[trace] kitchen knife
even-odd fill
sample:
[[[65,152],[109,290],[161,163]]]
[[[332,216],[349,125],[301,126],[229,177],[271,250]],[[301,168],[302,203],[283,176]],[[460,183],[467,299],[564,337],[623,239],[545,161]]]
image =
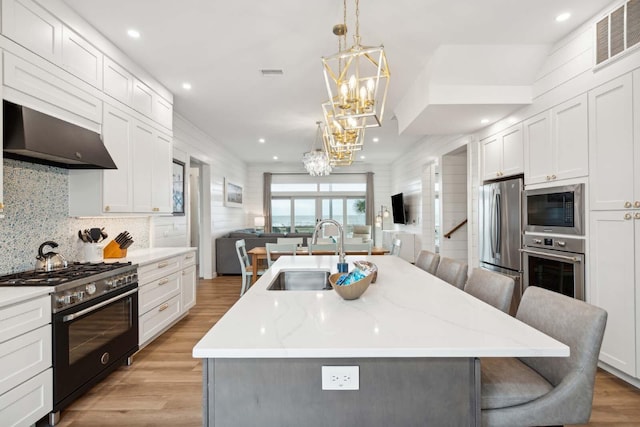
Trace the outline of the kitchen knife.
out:
[[[134,242],[133,240],[127,240],[124,245],[124,246],[120,248],[122,249],[126,249],[131,246]]]

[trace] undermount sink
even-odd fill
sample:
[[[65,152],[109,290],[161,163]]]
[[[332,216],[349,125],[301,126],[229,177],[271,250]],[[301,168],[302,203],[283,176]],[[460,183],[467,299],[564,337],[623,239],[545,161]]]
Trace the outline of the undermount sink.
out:
[[[275,279],[267,288],[267,290],[275,290],[280,291],[293,290],[297,291],[304,290],[331,290],[332,288],[328,279],[330,274],[330,271],[318,270],[285,270],[279,272]]]

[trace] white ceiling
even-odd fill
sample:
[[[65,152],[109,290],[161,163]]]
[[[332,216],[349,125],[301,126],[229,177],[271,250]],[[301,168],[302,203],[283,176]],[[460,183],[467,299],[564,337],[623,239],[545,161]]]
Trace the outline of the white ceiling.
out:
[[[173,0],[63,0],[73,9],[175,94],[174,109],[248,163],[271,161],[276,154],[281,162],[298,162],[314,141],[317,121],[322,119],[321,104],[326,98],[320,58],[337,52],[337,38],[330,32],[334,24],[342,22],[343,3],[338,0],[309,1],[291,0],[252,1]],[[608,5],[611,0],[473,0],[469,1],[433,0],[362,0],[360,4],[360,30],[363,45],[384,44],[392,75],[383,127],[367,130],[364,162],[389,163],[426,134],[463,133],[482,127],[476,118],[488,114],[496,121],[521,104],[516,100],[512,102],[483,102],[483,98],[451,102],[413,112],[405,122],[403,135],[398,135],[398,121],[393,118],[424,77],[433,85],[530,85],[548,48]],[[282,69],[285,75],[278,77],[262,77],[259,69]],[[352,34],[354,2],[347,2],[349,30]],[[567,10],[573,16],[565,23],[556,23],[555,16]],[[135,41],[125,34],[130,27],[140,30],[141,38]],[[193,88],[186,92],[181,86],[187,80]],[[503,66],[505,59],[511,60],[511,66]],[[259,144],[258,138],[265,138],[267,143]],[[371,142],[377,136],[381,142]]]

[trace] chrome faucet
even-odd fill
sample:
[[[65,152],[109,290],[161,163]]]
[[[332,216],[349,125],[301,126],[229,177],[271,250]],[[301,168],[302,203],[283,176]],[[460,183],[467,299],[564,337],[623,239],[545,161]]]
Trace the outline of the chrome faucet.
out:
[[[338,266],[338,272],[348,272],[348,265],[345,261],[344,240],[344,230],[341,224],[335,220],[331,219],[320,219],[316,225],[312,237],[312,245],[317,244],[317,239],[318,233],[321,228],[323,224],[333,224],[338,228],[339,232],[338,253],[339,257]]]

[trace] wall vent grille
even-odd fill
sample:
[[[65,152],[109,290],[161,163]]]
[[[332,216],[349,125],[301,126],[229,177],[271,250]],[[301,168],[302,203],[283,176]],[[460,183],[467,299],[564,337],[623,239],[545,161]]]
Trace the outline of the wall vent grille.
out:
[[[595,47],[596,51],[595,55],[596,65],[600,64],[619,55],[640,42],[640,0],[628,0],[624,5],[620,6],[604,17],[596,23],[596,38]]]

